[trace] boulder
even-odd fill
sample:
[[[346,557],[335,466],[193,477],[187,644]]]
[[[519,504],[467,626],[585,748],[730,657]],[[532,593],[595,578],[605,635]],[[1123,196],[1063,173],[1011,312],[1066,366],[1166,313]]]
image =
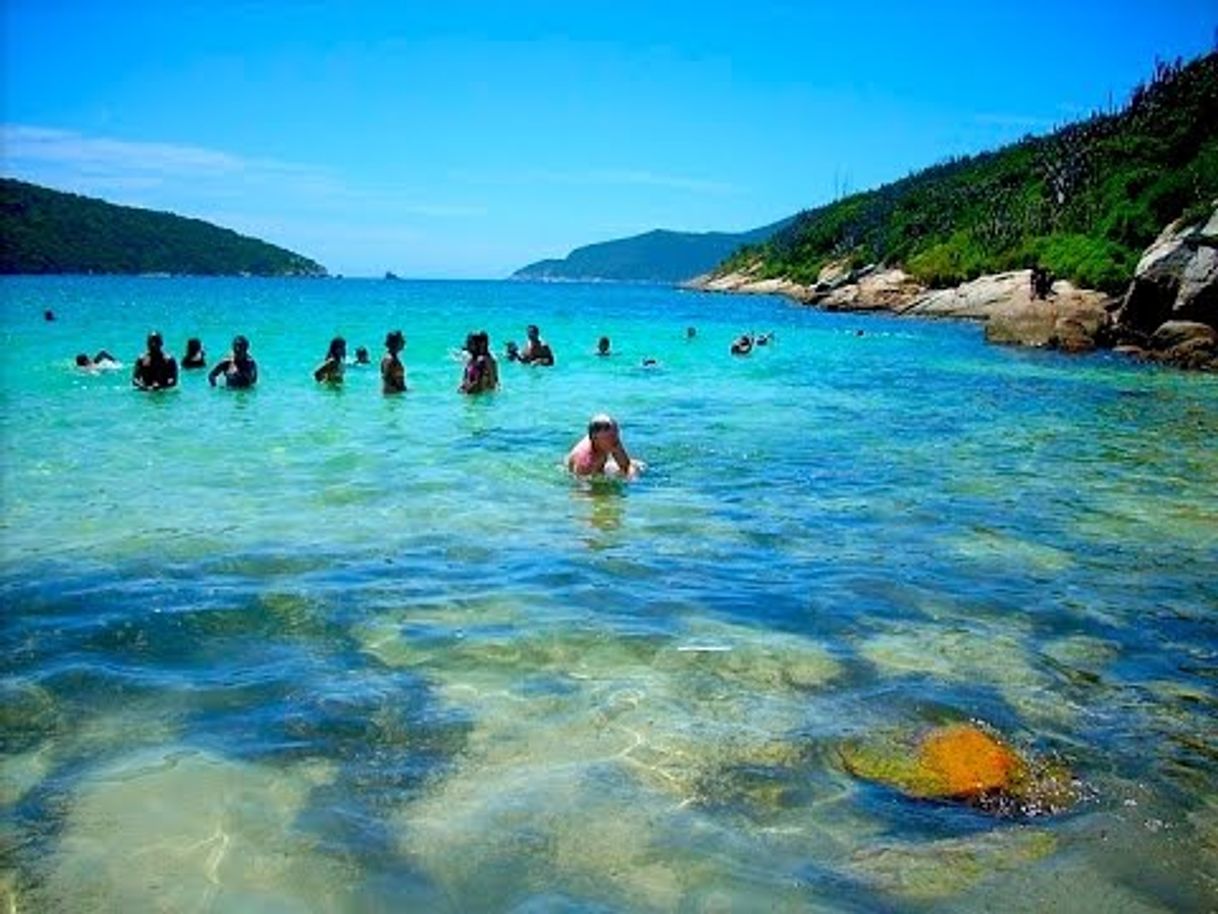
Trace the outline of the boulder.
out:
[[[817,294],[812,301],[827,311],[891,311],[899,313],[926,292],[926,288],[900,269],[878,269],[874,267],[868,267],[858,273],[848,274],[846,283],[837,282],[826,294],[818,285]]]
[[[1109,323],[1108,305],[1111,301],[1100,292],[1077,289],[1067,282],[1061,281],[1054,284],[1050,299],[1031,299],[1026,288],[1015,291],[1007,301],[990,306],[985,332],[986,340],[993,343],[1053,348],[1069,352],[1085,352],[1095,348],[1104,335]]]
[[[1179,367],[1197,370],[1218,370],[1218,330],[1209,324],[1192,321],[1168,321],[1158,327],[1150,338],[1150,349],[1146,357],[1152,360]]]
[[[1144,253],[1116,317],[1117,340],[1142,343],[1161,325],[1170,321],[1194,321],[1218,327],[1218,203],[1205,224],[1172,223]]]
[[[843,767],[854,777],[886,785],[914,799],[960,802],[996,815],[1028,816],[1063,811],[1077,800],[1077,787],[1068,771],[1055,761],[1024,758],[993,732],[974,723],[957,723],[935,727],[917,734],[872,734],[862,740],[848,742],[838,749]]]

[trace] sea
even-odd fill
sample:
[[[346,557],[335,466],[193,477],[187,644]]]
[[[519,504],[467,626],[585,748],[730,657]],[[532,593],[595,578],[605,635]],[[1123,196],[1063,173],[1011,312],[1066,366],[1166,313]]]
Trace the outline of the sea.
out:
[[[1167,370],[1105,352],[1080,356],[986,345],[979,325],[816,311],[779,298],[718,296],[648,285],[208,278],[7,277],[0,281],[0,901],[5,911],[342,912],[1215,911],[1218,892],[1218,377]],[[1036,764],[1069,773],[1070,803],[1001,813],[910,791],[847,763],[860,745],[900,772],[926,732],[953,723],[978,726]],[[261,370],[255,390],[211,388],[203,371],[183,372],[178,390],[149,394],[131,388],[130,369],[151,329],[178,355],[199,336],[213,365],[243,333]],[[486,329],[498,354],[533,322],[556,351],[552,369],[500,361],[501,390],[474,398],[459,394],[465,334]],[[574,480],[561,464],[596,412],[612,413],[643,473],[632,482]],[[332,336],[371,350],[372,367],[349,366],[341,387],[312,380]],[[390,329],[406,333],[407,393],[382,395],[376,364]],[[116,371],[80,371],[72,358],[106,348],[123,363]],[[730,341],[743,332],[773,334],[747,357],[729,356]]]

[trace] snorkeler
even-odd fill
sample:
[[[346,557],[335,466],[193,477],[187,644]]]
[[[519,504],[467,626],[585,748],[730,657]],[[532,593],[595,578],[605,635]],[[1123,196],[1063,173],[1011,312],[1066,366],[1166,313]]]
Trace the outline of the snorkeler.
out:
[[[224,375],[226,387],[237,389],[254,387],[258,379],[258,371],[256,362],[249,354],[249,341],[242,335],[238,335],[233,340],[231,353],[219,361],[208,374],[209,383],[215,387],[218,376]]]
[[[381,361],[380,365],[383,394],[395,394],[407,391],[405,367],[399,357],[399,353],[405,348],[405,335],[399,330],[395,330],[388,333],[385,340],[386,352]]]
[[[343,337],[335,337],[331,341],[326,355],[322,363],[315,369],[313,374],[315,381],[333,384],[342,383],[345,366],[346,352],[346,343]]]
[[[748,355],[751,351],[753,347],[753,338],[747,333],[739,336],[731,344],[730,351],[732,355]]]
[[[571,473],[580,476],[604,475],[608,460],[612,458],[621,476],[632,477],[637,473],[637,462],[632,462],[621,440],[617,422],[607,414],[597,414],[589,421],[587,433],[571,450],[566,459],[566,467]]]
[[[163,352],[163,336],[157,331],[152,331],[147,338],[147,351],[137,359],[133,372],[132,384],[139,389],[149,391],[174,388],[178,381],[178,366],[173,356]]]

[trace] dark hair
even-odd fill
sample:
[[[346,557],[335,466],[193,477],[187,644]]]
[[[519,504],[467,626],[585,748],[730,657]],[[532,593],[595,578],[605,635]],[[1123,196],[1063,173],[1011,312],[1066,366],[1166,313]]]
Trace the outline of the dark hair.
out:
[[[232,345],[234,350],[241,348],[249,348],[249,340],[243,335],[237,335],[233,340]]]
[[[187,353],[194,353],[202,350],[202,344],[200,339],[195,337],[187,339]]]
[[[339,351],[342,350],[345,354],[346,342],[342,336],[336,336],[330,341],[327,357],[340,358]]]
[[[599,419],[589,422],[588,429],[588,435],[590,437],[600,432],[615,429],[616,423],[612,420]]]
[[[148,334],[147,339],[148,344],[151,344],[154,340],[159,344],[163,344],[163,337],[160,331],[153,330]]]
[[[400,342],[404,348],[405,338],[401,330],[393,330],[386,335],[385,342],[385,347],[389,349],[393,348],[395,342]]]
[[[78,353],[75,357],[75,364],[80,367],[87,367],[91,361],[86,353]]]
[[[529,335],[539,334],[539,328],[536,324],[531,324],[527,326],[526,331]]]

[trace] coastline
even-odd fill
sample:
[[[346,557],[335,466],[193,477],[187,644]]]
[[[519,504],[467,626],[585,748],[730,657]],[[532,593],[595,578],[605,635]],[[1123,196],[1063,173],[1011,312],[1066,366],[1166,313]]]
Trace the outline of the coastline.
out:
[[[721,274],[704,274],[681,284],[684,289],[728,294],[781,295],[805,305],[829,311],[884,312],[899,316],[983,322],[988,343],[1056,349],[1074,354],[1107,348],[1139,359],[1197,371],[1218,372],[1218,207],[1217,203],[1207,220],[1199,224],[1172,222],[1144,252],[1125,291],[1121,296],[1075,286],[1067,280],[1054,280],[1043,298],[1033,293],[1031,269],[988,274],[950,288],[932,289],[897,267],[874,264],[853,270],[845,260],[827,264],[812,285],[804,285],[785,277],[763,277],[760,257],[745,268]]]

